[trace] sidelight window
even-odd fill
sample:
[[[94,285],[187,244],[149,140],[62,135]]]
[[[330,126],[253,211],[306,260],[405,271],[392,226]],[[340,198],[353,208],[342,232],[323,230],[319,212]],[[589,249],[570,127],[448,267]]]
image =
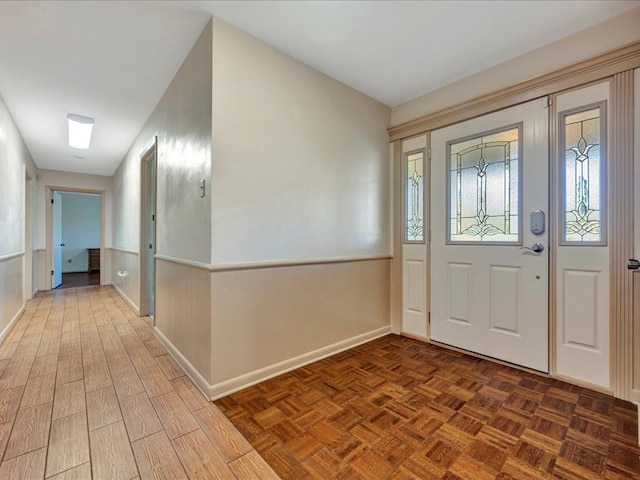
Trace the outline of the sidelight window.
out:
[[[560,153],[559,157],[560,175],[560,245],[606,245],[605,217],[606,163],[604,104],[560,113]]]
[[[406,225],[405,232],[405,243],[424,243],[424,170],[425,150],[420,150],[405,154],[405,218]]]

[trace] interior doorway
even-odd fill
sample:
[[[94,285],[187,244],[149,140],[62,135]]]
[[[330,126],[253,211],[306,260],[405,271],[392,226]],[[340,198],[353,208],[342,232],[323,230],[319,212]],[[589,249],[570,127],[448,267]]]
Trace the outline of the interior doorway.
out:
[[[103,192],[47,187],[48,197],[51,201],[48,218],[48,234],[49,238],[47,257],[51,268],[50,289],[98,285],[102,283],[102,249],[104,233],[104,217]]]
[[[157,136],[151,145],[141,154],[141,212],[140,235],[140,314],[143,316],[147,315],[153,318],[155,313],[155,263],[156,241],[156,200],[157,178]]]

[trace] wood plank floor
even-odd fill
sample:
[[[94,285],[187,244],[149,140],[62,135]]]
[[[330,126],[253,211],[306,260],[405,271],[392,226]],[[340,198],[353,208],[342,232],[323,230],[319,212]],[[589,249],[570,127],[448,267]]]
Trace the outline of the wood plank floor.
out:
[[[59,289],[39,294],[27,304],[25,311],[0,347],[0,479],[51,480],[154,479],[275,479],[279,478],[221,412],[200,393],[153,335],[149,320],[138,317],[110,287],[92,287]]]
[[[61,285],[56,288],[58,289],[64,289],[68,288],[89,286],[96,285],[100,285],[100,271],[84,272],[78,272],[62,273],[62,281]]]
[[[528,480],[552,478],[563,479],[640,479],[640,465],[635,407],[629,403],[582,388],[443,349],[407,338],[390,335],[243,390],[215,402],[276,472],[285,479],[361,479]]]

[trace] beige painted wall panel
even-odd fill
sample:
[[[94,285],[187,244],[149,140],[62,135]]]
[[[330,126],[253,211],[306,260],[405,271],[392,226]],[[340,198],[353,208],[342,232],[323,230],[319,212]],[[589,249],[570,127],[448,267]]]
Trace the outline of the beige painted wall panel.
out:
[[[356,262],[242,270],[212,273],[211,295],[212,309],[212,384],[219,383],[278,363],[312,351],[389,325],[389,283],[390,261],[386,259]]]
[[[310,259],[378,255],[390,254],[390,200],[388,126],[390,109],[328,77],[222,21],[214,18],[213,31],[213,133],[212,199],[213,203],[212,264],[293,259]]]
[[[4,332],[23,306],[23,259],[24,255],[18,255],[4,260],[0,260],[0,340],[8,332]]]
[[[156,302],[155,317],[156,327],[177,350],[181,353],[206,381],[211,382],[210,368],[211,342],[210,282],[211,276],[209,271],[182,264],[156,259]]]
[[[31,273],[32,277],[32,281],[31,285],[32,291],[32,297],[39,291],[38,284],[38,272],[39,268],[38,259],[38,251],[33,249],[32,254],[32,261],[31,266],[32,268],[30,272],[24,272],[27,274]]]
[[[111,249],[109,254],[111,258],[111,267],[112,271],[111,282],[129,301],[132,304],[139,310],[140,303],[139,280],[139,257],[137,253],[124,251],[115,249]]]
[[[0,95],[0,256],[24,251],[24,230],[25,180],[25,171],[29,173],[31,177],[35,177],[35,166],[23,140],[4,101]]]
[[[0,95],[0,257],[7,257],[0,261],[0,332],[4,331],[9,323],[22,308],[25,272],[25,265],[30,265],[30,261],[24,261],[24,255],[12,256],[12,254],[24,253],[28,243],[28,255],[31,256],[32,242],[25,242],[25,230],[29,233],[33,233],[30,228],[25,229],[26,213],[25,206],[26,176],[35,177],[35,165],[4,101]]]
[[[397,125],[440,110],[460,104],[477,97],[517,84],[633,42],[640,40],[640,7],[631,11],[543,47],[518,57],[395,107],[392,110],[391,125]]]
[[[47,265],[46,258],[46,250],[42,249],[43,250],[39,249],[35,251],[37,262],[36,268],[37,268],[36,276],[37,280],[37,287],[39,291],[44,291],[49,289],[47,282],[47,280],[50,276],[51,267]]]
[[[156,252],[167,256],[210,263],[211,215],[211,202],[208,195],[204,198],[200,197],[199,182],[204,179],[208,190],[210,185],[211,153],[211,22],[206,27],[176,74],[129,151],[114,175],[114,247],[139,251],[140,193],[140,156],[153,140],[154,136],[158,136],[157,203],[157,229]]]
[[[140,213],[141,169],[139,155],[145,146],[137,145],[135,150],[137,157],[130,152],[121,163],[112,177],[113,187],[113,219],[114,225],[112,243],[114,247],[135,251],[139,251]]]

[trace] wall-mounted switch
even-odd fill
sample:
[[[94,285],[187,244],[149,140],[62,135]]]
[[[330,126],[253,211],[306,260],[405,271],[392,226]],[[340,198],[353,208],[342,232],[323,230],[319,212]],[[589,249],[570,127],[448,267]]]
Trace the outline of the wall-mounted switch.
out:
[[[199,184],[200,192],[200,198],[205,197],[205,179],[201,179]]]

